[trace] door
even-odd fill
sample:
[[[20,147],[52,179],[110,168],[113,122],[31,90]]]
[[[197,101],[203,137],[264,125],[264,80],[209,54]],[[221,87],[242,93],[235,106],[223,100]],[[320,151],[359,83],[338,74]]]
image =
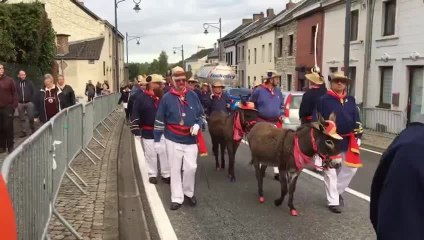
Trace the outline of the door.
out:
[[[410,79],[409,84],[408,110],[408,123],[413,122],[419,122],[424,123],[424,83],[423,85],[424,79],[424,66],[418,67],[409,67],[409,75]]]

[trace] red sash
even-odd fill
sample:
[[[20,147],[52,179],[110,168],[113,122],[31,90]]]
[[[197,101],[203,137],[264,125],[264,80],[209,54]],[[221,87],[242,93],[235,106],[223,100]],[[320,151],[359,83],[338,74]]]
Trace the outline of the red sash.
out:
[[[151,131],[155,130],[154,129],[154,126],[147,125],[143,125],[141,126],[142,130]]]
[[[167,129],[171,131],[173,133],[180,136],[190,136],[190,127],[178,125],[176,124],[167,124]],[[203,134],[201,130],[198,131],[197,139],[197,143],[199,151],[200,156],[208,156],[207,149],[204,139]]]
[[[360,158],[360,153],[356,138],[353,132],[349,134],[341,135],[344,137],[349,137],[349,144],[347,154],[346,152],[345,164],[350,167],[354,168],[358,168],[363,166],[362,162]]]

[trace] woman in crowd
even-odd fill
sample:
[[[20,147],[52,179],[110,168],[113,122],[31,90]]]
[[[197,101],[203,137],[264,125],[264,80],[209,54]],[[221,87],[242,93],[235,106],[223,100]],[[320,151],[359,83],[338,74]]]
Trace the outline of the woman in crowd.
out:
[[[54,83],[53,75],[49,74],[44,74],[44,88],[41,89],[38,95],[36,103],[36,108],[38,113],[38,117],[41,122],[44,123],[48,121],[58,113],[63,108],[59,99],[60,99],[62,92]]]

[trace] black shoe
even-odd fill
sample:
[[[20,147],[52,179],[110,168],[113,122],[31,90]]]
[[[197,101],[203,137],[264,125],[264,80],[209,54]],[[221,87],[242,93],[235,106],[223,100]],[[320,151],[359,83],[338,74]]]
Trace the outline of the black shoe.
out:
[[[153,184],[157,184],[157,180],[156,177],[150,177],[149,180],[150,183]]]
[[[194,207],[195,206],[197,205],[197,200],[195,196],[194,196],[190,198],[186,196],[185,197],[188,201],[190,206]]]
[[[170,184],[170,177],[165,178],[163,177],[162,176],[162,181],[167,184]]]
[[[7,152],[6,151],[6,149],[4,148],[0,148],[0,154]]]
[[[338,214],[342,213],[342,211],[339,206],[328,206],[329,210],[334,213]]]
[[[8,148],[8,152],[9,154],[13,152],[14,148],[12,147],[10,148]]]
[[[344,207],[344,200],[342,196],[343,195],[339,195],[339,206]]]
[[[19,137],[22,138],[26,137],[28,135],[24,132],[23,131]]]
[[[274,173],[274,180],[280,181],[278,180],[280,180],[279,175],[277,172],[275,175]]]
[[[172,202],[170,208],[170,210],[179,210],[177,209],[181,208],[182,204]]]

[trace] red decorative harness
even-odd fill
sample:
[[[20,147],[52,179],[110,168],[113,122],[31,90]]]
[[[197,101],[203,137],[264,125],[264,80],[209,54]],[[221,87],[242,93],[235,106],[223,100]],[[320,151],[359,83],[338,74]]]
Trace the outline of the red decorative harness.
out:
[[[240,119],[240,113],[238,112],[237,111],[234,115],[233,133],[233,140],[237,142],[240,142],[246,132],[243,128]],[[249,126],[253,126],[256,122],[257,121],[251,121],[247,123]]]
[[[308,156],[301,151],[299,143],[298,135],[296,134],[295,133],[294,140],[294,148],[293,152],[296,166],[298,170],[299,171],[300,171],[307,165],[311,165],[315,167],[315,169],[324,169],[324,167],[315,165],[312,161],[313,156]],[[314,152],[320,155],[321,158],[325,159],[328,157],[319,153],[318,152],[318,147],[317,147],[314,135],[314,129],[312,128],[311,127],[310,132],[312,147]]]

